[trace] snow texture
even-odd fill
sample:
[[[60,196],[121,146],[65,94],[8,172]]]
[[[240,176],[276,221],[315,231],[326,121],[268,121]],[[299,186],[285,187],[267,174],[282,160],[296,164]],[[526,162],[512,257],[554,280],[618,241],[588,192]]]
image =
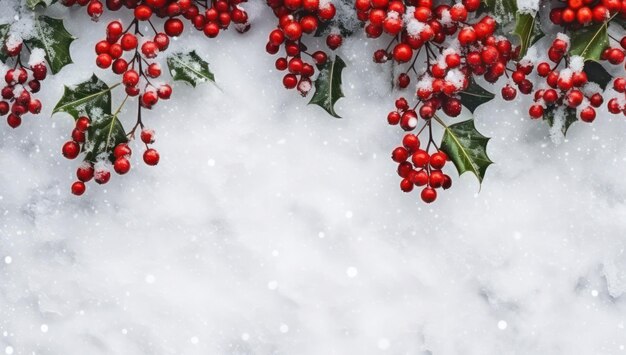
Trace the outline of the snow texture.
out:
[[[74,63],[42,82],[43,111],[38,117],[26,116],[20,129],[0,128],[0,329],[0,354],[121,354],[125,355],[236,354],[498,354],[622,354],[626,345],[626,237],[626,146],[621,132],[626,132],[626,119],[601,111],[593,124],[573,123],[563,144],[553,145],[546,124],[527,118],[528,102],[495,100],[475,110],[477,130],[492,138],[487,151],[496,164],[489,167],[482,188],[469,173],[459,178],[451,164],[444,169],[454,178],[454,186],[430,206],[420,203],[418,193],[402,194],[390,153],[404,134],[385,122],[398,93],[389,92],[389,79],[370,58],[377,45],[360,34],[346,40],[338,52],[349,66],[344,72],[344,97],[336,106],[343,119],[333,119],[293,91],[284,90],[272,56],[265,54],[266,36],[276,24],[268,9],[250,2],[252,30],[244,35],[228,30],[213,41],[196,32],[172,42],[172,51],[195,48],[201,57],[209,59],[218,84],[205,83],[194,89],[184,83],[175,82],[173,98],[144,113],[143,121],[160,134],[155,144],[162,157],[158,167],[146,167],[141,161],[141,144],[133,144],[132,171],[123,178],[114,174],[107,186],[90,183],[82,199],[68,193],[78,162],[63,159],[59,150],[72,131],[73,120],[66,114],[49,115],[65,84],[87,80],[94,69],[93,43],[104,35],[106,22],[122,15],[106,13],[94,24],[82,8],[69,11],[55,6],[54,17],[71,18],[66,27],[79,38],[72,45]],[[121,111],[121,119],[128,127],[134,119],[134,104]],[[95,70],[109,84],[117,79],[109,71]],[[116,93],[113,107],[123,98]],[[494,93],[500,88],[483,84]]]

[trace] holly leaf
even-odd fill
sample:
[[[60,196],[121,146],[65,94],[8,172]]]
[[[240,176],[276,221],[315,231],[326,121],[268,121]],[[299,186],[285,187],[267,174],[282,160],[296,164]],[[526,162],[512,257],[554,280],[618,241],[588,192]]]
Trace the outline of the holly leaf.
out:
[[[31,10],[35,10],[38,5],[40,5],[44,7],[44,8],[56,2],[56,0],[49,1],[43,0],[26,0],[26,4]]]
[[[1,24],[0,27],[0,61],[5,62],[6,62],[8,56],[5,49],[4,43],[5,43],[10,30],[11,26],[10,24]]]
[[[579,120],[576,115],[576,110],[569,108],[565,108],[564,110],[554,109],[548,111],[544,114],[544,118],[551,128],[555,125],[560,125],[560,129],[565,137],[570,126],[575,122]],[[561,111],[563,113],[559,113],[560,117],[557,117],[557,111]]]
[[[29,46],[41,48],[45,51],[47,61],[53,74],[57,73],[66,65],[72,63],[72,59],[70,55],[70,45],[75,38],[65,29],[62,20],[41,15],[34,22],[34,37],[26,41]]]
[[[346,66],[345,62],[339,56],[335,56],[335,60],[328,60],[324,65],[318,65],[319,75],[315,82],[315,92],[309,104],[314,104],[321,107],[334,117],[341,118],[335,111],[334,106],[337,101],[344,96],[341,87],[342,80],[341,76],[343,70]]]
[[[199,83],[208,81],[215,82],[214,76],[209,68],[209,64],[197,55],[196,51],[192,51],[187,53],[174,53],[167,58],[167,62],[168,68],[174,80],[184,81],[187,82],[194,87]]]
[[[89,80],[70,87],[65,86],[63,95],[51,113],[64,112],[70,114],[76,120],[80,116],[85,114],[92,118],[111,114],[111,91],[116,85],[110,88],[94,74]]]
[[[543,34],[539,27],[539,22],[536,15],[532,15],[527,13],[516,13],[516,24],[513,33],[519,37],[520,41],[520,47],[519,58],[523,58],[527,51],[530,46],[543,36]]]
[[[465,121],[448,126],[444,126],[445,130],[440,149],[446,153],[457,169],[459,175],[469,171],[477,177],[480,183],[482,183],[487,167],[493,163],[486,154],[486,147],[490,138],[484,136],[476,130],[473,119]]]
[[[598,62],[594,61],[586,61],[584,65],[584,71],[587,75],[589,81],[597,84],[603,89],[605,89],[608,83],[612,80],[613,76]]]
[[[84,146],[84,151],[86,154],[85,161],[95,162],[100,159],[105,158],[114,163],[115,157],[113,154],[114,147],[121,143],[124,143],[128,141],[126,134],[117,114],[111,115],[110,112],[108,114],[92,120],[91,124],[87,132],[87,140]]]
[[[460,92],[461,101],[463,105],[467,108],[473,113],[477,107],[493,99],[495,95],[489,92],[476,83],[473,77],[470,77],[470,83],[468,87],[465,91]]]
[[[514,23],[518,9],[516,0],[483,0],[484,10],[494,16],[497,20],[498,24],[505,25],[509,23]]]
[[[602,53],[609,45],[609,38],[607,28],[607,23],[601,23],[582,28],[571,33],[571,38],[570,55],[576,55],[581,56],[586,60],[592,60],[599,61]]]

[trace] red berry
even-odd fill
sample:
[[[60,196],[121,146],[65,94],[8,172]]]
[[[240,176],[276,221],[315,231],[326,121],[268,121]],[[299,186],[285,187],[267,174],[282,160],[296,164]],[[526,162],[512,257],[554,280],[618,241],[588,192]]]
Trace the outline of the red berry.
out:
[[[170,85],[166,84],[162,84],[157,90],[157,94],[160,99],[166,100],[170,98],[172,93],[172,89]]]
[[[529,114],[531,118],[535,119],[539,119],[543,117],[544,108],[540,105],[532,105],[529,109]]]
[[[71,191],[74,195],[78,196],[82,195],[85,191],[86,188],[84,183],[81,181],[75,181],[71,186]]]
[[[429,162],[430,158],[429,154],[425,151],[420,149],[421,150],[418,150],[414,153],[413,154],[411,158],[414,165],[415,166],[421,168],[425,167]]]
[[[517,92],[517,90],[513,87],[507,84],[507,85],[504,86],[501,91],[503,99],[509,101],[515,99]]]
[[[416,151],[419,149],[420,145],[420,141],[418,137],[416,135],[412,134],[406,134],[403,139],[403,144],[405,148],[409,151]]]
[[[183,31],[184,29],[184,25],[182,21],[180,19],[176,18],[170,18],[165,22],[164,27],[165,32],[168,36],[172,37],[176,37],[180,35]]]
[[[83,163],[77,170],[76,174],[78,179],[83,182],[86,182],[92,179],[94,175],[94,168],[92,164],[90,163]]]
[[[442,151],[439,151],[431,155],[430,160],[430,164],[433,169],[441,169],[443,168],[445,164],[447,159],[447,155]]]
[[[435,201],[437,197],[437,193],[436,190],[430,187],[426,187],[422,190],[421,195],[421,197],[423,201],[427,203],[431,203]]]
[[[139,80],[139,74],[133,69],[132,69],[125,72],[122,78],[122,82],[123,82],[125,86],[131,86],[129,87],[135,86],[138,84]]]
[[[154,143],[155,140],[154,135],[154,131],[149,129],[143,129],[140,136],[143,143],[150,144]]]
[[[298,82],[296,75],[292,74],[286,74],[283,78],[283,84],[287,89],[291,89],[295,88]]]
[[[337,34],[331,34],[327,36],[326,41],[327,46],[332,50],[334,50],[341,46],[343,40],[341,35]]]
[[[302,29],[299,23],[297,22],[291,22],[285,26],[284,29],[285,36],[289,39],[294,41],[299,39],[302,35]]]
[[[96,65],[101,68],[105,69],[111,66],[112,60],[112,59],[111,55],[107,53],[103,53],[103,54],[98,55],[96,59]]]
[[[106,32],[108,37],[117,39],[118,37],[122,35],[123,31],[123,27],[120,21],[111,21],[107,26]]]
[[[400,147],[398,147],[393,150],[392,155],[392,160],[399,163],[406,161],[408,159],[409,153],[406,148]]]
[[[80,130],[81,131],[85,131],[89,128],[90,124],[90,120],[89,118],[85,116],[82,116],[78,118],[76,122],[76,129]]]
[[[128,51],[135,49],[137,47],[138,43],[137,37],[134,35],[129,33],[125,33],[122,37],[120,41],[120,44],[123,50]]]
[[[120,157],[115,160],[114,165],[114,169],[118,174],[122,175],[127,173],[130,169],[130,163],[128,159],[123,157]]]
[[[585,108],[580,112],[580,117],[582,121],[587,122],[592,122],[596,119],[596,114],[595,109],[589,106]]]
[[[16,128],[21,125],[21,118],[17,115],[13,113],[12,113],[7,116],[7,121],[8,125],[12,128]]]
[[[158,164],[160,158],[158,152],[154,149],[150,148],[145,151],[143,155],[143,159],[146,164],[152,166],[154,166]]]
[[[141,49],[142,54],[146,57],[149,58],[154,58],[158,55],[159,49],[155,42],[151,41],[146,41],[146,42],[142,44]]]
[[[134,10],[134,15],[137,20],[142,21],[144,21],[149,20],[152,14],[152,10],[149,6],[145,5],[138,5]]]
[[[400,186],[401,190],[407,193],[412,191],[414,187],[414,185],[410,180],[405,178],[401,181]]]
[[[110,179],[111,174],[109,170],[107,169],[99,169],[95,171],[94,176],[94,180],[99,184],[106,184]]]
[[[393,54],[395,60],[400,63],[408,62],[412,57],[413,56],[413,52],[412,48],[408,45],[404,43],[399,43],[394,47]]]
[[[78,143],[73,141],[68,141],[63,145],[62,150],[62,154],[68,159],[74,159],[79,155],[80,151],[80,147]]]

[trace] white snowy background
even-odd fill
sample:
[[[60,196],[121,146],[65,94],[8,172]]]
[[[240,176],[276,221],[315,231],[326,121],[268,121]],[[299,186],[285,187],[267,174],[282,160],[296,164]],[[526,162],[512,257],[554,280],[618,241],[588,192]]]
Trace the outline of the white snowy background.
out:
[[[204,84],[195,89],[176,82],[173,98],[146,115],[145,122],[156,130],[161,161],[155,169],[142,164],[138,145],[133,158],[134,169],[125,177],[114,176],[107,186],[91,183],[81,199],[69,194],[77,162],[64,159],[60,152],[74,122],[65,114],[49,115],[65,84],[86,80],[94,69],[93,43],[104,36],[106,21],[125,14],[109,14],[94,24],[81,9],[54,8],[47,13],[67,19],[66,26],[78,39],[71,45],[74,63],[43,83],[44,113],[26,118],[19,129],[0,126],[0,353],[15,354],[616,354],[626,353],[626,180],[626,118],[601,113],[594,124],[574,123],[565,142],[554,145],[545,124],[525,118],[525,103],[492,102],[476,110],[477,128],[491,139],[487,151],[496,164],[490,167],[480,193],[477,180],[469,174],[459,178],[451,165],[453,188],[440,194],[436,204],[421,204],[418,193],[402,194],[390,153],[403,134],[385,123],[397,93],[390,92],[388,75],[370,59],[377,45],[360,34],[350,39],[338,52],[349,64],[343,75],[345,96],[336,107],[343,119],[334,119],[296,94],[281,87],[281,74],[272,69],[275,57],[264,53],[265,40],[275,21],[261,1],[247,5],[254,28],[244,36],[229,30],[213,41],[190,29],[172,48],[195,48],[210,64],[218,85]],[[117,78],[109,72],[95,71],[110,84]],[[134,119],[134,104],[123,117],[128,126]],[[14,1],[0,0],[3,10]],[[14,16],[7,9],[2,18]]]

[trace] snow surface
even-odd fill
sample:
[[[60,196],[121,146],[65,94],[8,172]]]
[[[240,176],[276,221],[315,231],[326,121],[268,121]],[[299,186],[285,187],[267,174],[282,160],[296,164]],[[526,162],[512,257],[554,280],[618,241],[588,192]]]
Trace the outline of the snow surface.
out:
[[[102,37],[109,14],[92,24],[82,9],[75,11],[56,10],[56,14],[75,19],[67,24],[70,32],[79,37],[72,45],[74,63],[42,83],[43,113],[36,117],[28,116],[17,131],[1,125],[0,129],[0,353],[23,354],[622,354],[626,345],[626,204],[626,149],[621,132],[626,132],[626,119],[601,111],[593,124],[574,123],[564,144],[553,145],[547,125],[526,118],[527,101],[506,103],[499,99],[476,110],[476,127],[491,139],[487,150],[493,161],[481,189],[473,176],[458,177],[450,165],[454,186],[433,205],[420,204],[418,194],[402,194],[390,153],[400,142],[403,133],[385,123],[397,94],[389,92],[389,67],[370,63],[373,50],[386,44],[365,40],[363,34],[347,40],[339,52],[349,66],[344,72],[344,94],[336,109],[343,119],[335,119],[294,92],[281,89],[281,75],[272,69],[275,58],[264,53],[266,37],[273,26],[269,10],[261,3],[244,5],[252,11],[253,29],[242,36],[231,30],[210,41],[197,34],[174,41],[172,49],[194,46],[202,57],[208,59],[220,87],[206,83],[194,88],[175,82],[173,98],[144,116],[144,121],[159,134],[155,146],[162,153],[158,168],[140,164],[140,146],[136,144],[132,172],[101,187],[91,183],[82,199],[68,193],[78,162],[63,159],[59,150],[71,132],[72,120],[66,115],[49,116],[66,83],[88,79],[94,67],[93,40]],[[126,126],[133,120],[134,106],[121,113]],[[99,69],[96,73],[110,83],[115,76]]]

